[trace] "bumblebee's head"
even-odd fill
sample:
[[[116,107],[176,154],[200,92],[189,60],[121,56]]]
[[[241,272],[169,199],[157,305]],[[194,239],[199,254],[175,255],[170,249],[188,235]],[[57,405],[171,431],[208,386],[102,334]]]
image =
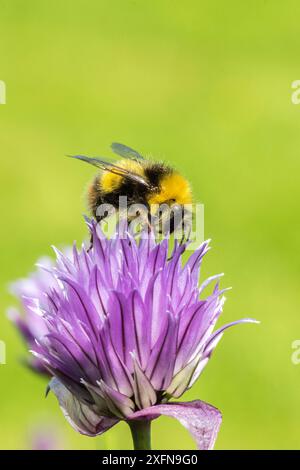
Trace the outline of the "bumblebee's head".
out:
[[[158,186],[156,190],[149,194],[147,202],[148,202],[151,215],[156,217],[156,222],[159,229],[159,233],[173,233],[178,228],[182,228],[185,217],[190,212],[184,205],[192,203],[192,194],[190,186],[187,180],[177,172],[172,170],[160,177]]]
[[[177,205],[183,205],[192,203],[192,194],[190,186],[187,180],[181,175],[177,172],[173,171],[164,175],[163,175],[159,182],[158,189],[154,192],[150,194],[147,201],[151,209],[151,205],[159,205],[166,204],[170,206]]]

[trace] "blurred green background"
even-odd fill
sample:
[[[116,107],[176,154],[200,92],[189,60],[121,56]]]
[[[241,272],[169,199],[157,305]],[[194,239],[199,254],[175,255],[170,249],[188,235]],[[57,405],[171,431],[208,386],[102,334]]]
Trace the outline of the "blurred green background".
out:
[[[131,440],[126,424],[120,424],[102,437],[95,439],[77,435],[65,421],[53,396],[44,399],[45,382],[25,369],[19,362],[26,351],[17,333],[5,317],[5,310],[16,301],[6,292],[8,282],[28,273],[39,256],[50,253],[50,244],[61,246],[85,237],[86,232],[82,217],[85,210],[84,189],[94,173],[92,168],[67,159],[63,155],[78,153],[97,155],[109,154],[109,144],[116,139],[141,151],[170,161],[192,181],[196,200],[205,203],[205,236],[212,238],[212,250],[205,260],[203,275],[225,271],[223,286],[232,286],[221,322],[251,316],[261,320],[261,325],[243,325],[227,332],[198,383],[183,399],[204,399],[221,409],[224,417],[216,449],[300,448],[300,408],[299,403],[300,367],[291,363],[292,342],[300,337],[299,288],[299,186],[300,107],[291,103],[291,83],[300,77],[299,1],[241,1],[113,0],[0,0],[0,79],[7,83],[7,105],[0,105],[1,207],[1,298],[0,337],[7,345],[7,365],[0,365],[0,447],[8,449],[29,448],[36,427],[53,426],[62,448],[131,448]],[[186,430],[170,418],[161,418],[153,423],[153,447],[157,449],[189,449],[195,446]]]

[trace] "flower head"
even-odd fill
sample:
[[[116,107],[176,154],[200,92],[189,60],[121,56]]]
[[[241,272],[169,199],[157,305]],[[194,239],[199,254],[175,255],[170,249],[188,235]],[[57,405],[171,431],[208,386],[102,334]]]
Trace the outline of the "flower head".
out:
[[[54,261],[48,257],[43,257],[38,260],[38,266],[43,264],[43,268],[38,267],[36,271],[32,273],[29,277],[20,279],[10,285],[10,291],[20,302],[22,308],[15,308],[11,307],[8,311],[8,316],[15,325],[30,350],[36,345],[35,340],[48,333],[47,324],[40,314],[43,310],[46,298],[45,293],[51,289],[56,282],[52,274],[45,270],[45,268],[51,269],[54,265]],[[34,370],[39,373],[49,375],[49,371],[44,367],[44,362],[36,357],[31,356],[30,359],[26,359],[26,363]]]
[[[80,252],[74,246],[72,259],[57,251],[57,264],[46,271],[53,277],[53,281],[29,302],[43,318],[46,334],[39,338],[33,350],[36,357],[43,362],[53,377],[49,387],[56,395],[66,417],[79,432],[92,436],[100,434],[121,420],[153,419],[163,414],[175,417],[185,425],[195,437],[199,448],[209,448],[213,446],[221,420],[220,412],[212,406],[200,401],[188,403],[167,403],[172,397],[178,398],[197,380],[226,328],[233,324],[252,320],[247,319],[227,325],[213,332],[224,302],[223,291],[219,286],[219,276],[213,276],[198,286],[200,265],[208,249],[208,242],[204,242],[190,257],[186,263],[181,262],[186,246],[176,244],[170,257],[168,240],[157,243],[151,234],[137,242],[128,232],[126,237],[117,234],[108,240],[94,221],[88,221],[94,245],[88,251],[84,246]],[[216,282],[212,294],[202,298],[204,290],[210,282]]]

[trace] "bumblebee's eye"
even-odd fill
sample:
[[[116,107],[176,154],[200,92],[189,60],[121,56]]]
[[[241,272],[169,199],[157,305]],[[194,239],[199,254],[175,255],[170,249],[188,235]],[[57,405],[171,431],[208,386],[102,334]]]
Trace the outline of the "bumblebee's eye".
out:
[[[167,205],[169,206],[173,206],[174,204],[175,202],[176,204],[176,199],[174,198],[170,198],[166,200],[162,203]]]

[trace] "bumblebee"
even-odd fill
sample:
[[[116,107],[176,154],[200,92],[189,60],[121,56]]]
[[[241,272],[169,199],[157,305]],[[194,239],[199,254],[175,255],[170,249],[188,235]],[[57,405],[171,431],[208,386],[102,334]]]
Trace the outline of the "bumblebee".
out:
[[[112,151],[121,158],[115,162],[104,158],[93,158],[81,155],[71,156],[88,163],[101,170],[94,178],[89,187],[87,196],[89,209],[97,221],[101,221],[108,215],[107,213],[99,215],[99,208],[103,205],[110,205],[119,210],[120,196],[126,196],[127,203],[128,207],[136,204],[141,205],[147,208],[149,214],[153,214],[153,208],[164,206],[174,209],[192,203],[192,193],[191,188],[187,180],[177,171],[163,162],[159,162],[147,159],[135,150],[120,143],[113,143],[111,146]],[[175,230],[173,216],[169,225],[171,233]],[[160,220],[162,220],[162,214],[160,214]]]

